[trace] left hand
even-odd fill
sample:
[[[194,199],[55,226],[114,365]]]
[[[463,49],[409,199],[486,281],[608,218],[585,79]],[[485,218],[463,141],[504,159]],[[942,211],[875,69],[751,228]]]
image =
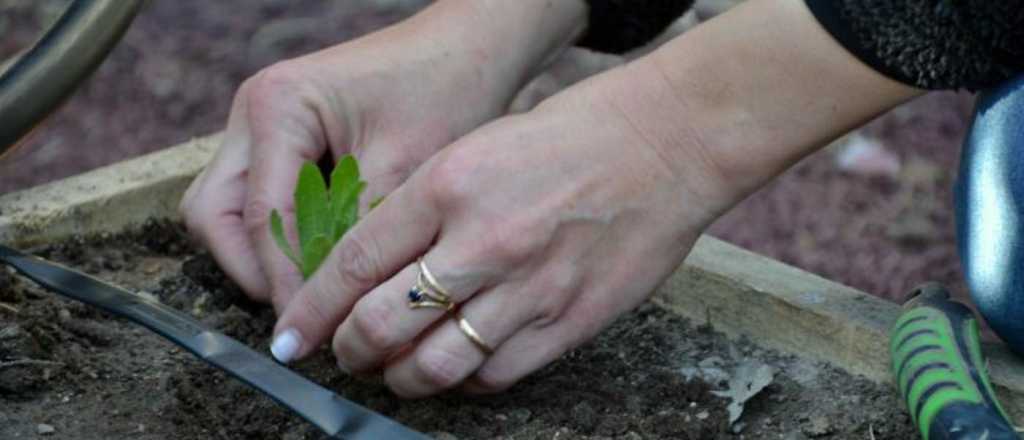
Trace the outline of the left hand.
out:
[[[636,91],[636,78],[650,73],[627,65],[551,98],[529,113],[502,119],[475,131],[436,155],[351,230],[282,314],[275,335],[290,334],[298,340],[298,357],[307,355],[333,334],[333,347],[341,367],[356,373],[383,369],[386,381],[397,394],[407,397],[425,396],[462,384],[475,391],[500,391],[597,333],[616,316],[638,305],[679,265],[704,227],[728,204],[717,190],[720,179],[700,149],[701,143],[646,127],[637,121],[669,119],[674,128],[682,126],[681,115],[664,118],[666,95]],[[407,296],[419,273],[416,261],[421,256],[483,340],[496,350],[489,357],[462,333],[452,316],[438,309],[410,309]]]

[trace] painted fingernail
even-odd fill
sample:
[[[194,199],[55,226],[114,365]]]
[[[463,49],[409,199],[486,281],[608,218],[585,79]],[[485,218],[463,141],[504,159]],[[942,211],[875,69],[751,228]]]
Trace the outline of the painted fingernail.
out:
[[[282,363],[287,363],[293,360],[298,353],[302,341],[301,336],[295,329],[290,328],[283,331],[276,336],[272,342],[270,350],[275,359]]]

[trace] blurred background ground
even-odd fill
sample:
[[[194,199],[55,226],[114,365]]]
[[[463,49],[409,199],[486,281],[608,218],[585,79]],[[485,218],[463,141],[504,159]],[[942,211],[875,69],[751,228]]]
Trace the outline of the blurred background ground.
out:
[[[24,188],[168,146],[222,129],[235,88],[246,78],[268,64],[349,39],[398,20],[425,4],[426,0],[287,0],[231,1],[178,0],[149,2],[122,42],[88,82],[13,155],[0,163],[0,193]],[[711,233],[739,245],[880,296],[894,299],[919,282],[936,279],[963,290],[955,249],[950,186],[954,178],[959,146],[970,114],[971,96],[936,92],[894,110],[860,130],[858,134],[817,153],[733,210],[711,228]],[[59,14],[69,0],[0,0],[0,59],[10,58],[32,43]],[[567,56],[517,100],[518,111],[587,74],[624,62],[621,58],[599,56],[576,50]],[[728,6],[732,0],[702,0],[698,14],[679,23],[676,33]]]

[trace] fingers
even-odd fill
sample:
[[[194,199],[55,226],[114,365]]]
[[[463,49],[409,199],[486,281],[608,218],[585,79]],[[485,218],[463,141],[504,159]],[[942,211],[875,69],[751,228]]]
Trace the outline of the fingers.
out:
[[[353,372],[364,372],[376,369],[387,359],[404,346],[410,343],[450,310],[428,307],[413,308],[410,293],[421,272],[418,262],[413,262],[396,275],[360,298],[333,337],[333,348],[341,368]],[[486,272],[468,264],[461,264],[446,256],[453,256],[457,251],[450,246],[451,241],[443,239],[422,259],[437,281],[450,296],[451,305],[459,304],[471,297],[493,279]]]
[[[460,385],[460,389],[471,394],[489,394],[503,391],[511,387],[531,373],[540,369],[554,361],[581,342],[591,337],[592,333],[582,334],[576,324],[563,321],[550,325],[528,325],[506,341]]]
[[[270,234],[269,219],[274,209],[280,212],[287,226],[294,225],[294,189],[299,170],[306,161],[317,161],[326,151],[327,145],[315,106],[309,104],[318,98],[310,96],[309,87],[303,78],[306,74],[290,64],[278,64],[263,71],[244,85],[242,91],[248,98],[247,116],[252,140],[251,162],[248,178],[248,190],[244,207],[244,216],[248,233],[270,285],[270,295],[276,310],[281,313],[293,294],[302,284],[303,280],[300,272],[277,245]],[[294,227],[286,227],[294,246]]]
[[[357,301],[351,312],[334,334],[332,346],[340,367],[344,370],[357,373],[373,370],[385,359],[416,338],[421,331],[446,313],[444,310],[427,308],[414,310],[409,307],[409,299],[407,293],[416,281],[419,271],[416,264],[411,264],[396,275]]]
[[[321,267],[306,283],[286,307],[276,326],[272,352],[279,361],[286,362],[305,356],[329,338],[358,299],[365,293],[387,279],[423,254],[439,233],[441,218],[424,185],[416,185],[417,173],[409,182],[398,189],[351,229],[331,252]]]
[[[444,321],[418,341],[413,349],[402,351],[397,358],[389,359],[384,378],[395,393],[405,397],[423,397],[460,385],[481,391],[507,388],[523,377],[555,359],[578,342],[594,334],[612,313],[604,305],[585,300],[578,302],[580,285],[565,267],[550,264],[547,271],[535,272],[532,278],[522,281],[506,282],[476,295],[462,307],[461,312],[466,321],[491,351],[481,349],[466,330],[460,329],[458,314]]]
[[[247,96],[240,92],[236,97],[220,148],[211,162],[189,187],[180,203],[179,210],[190,232],[206,246],[225,272],[245,291],[254,299],[264,301],[269,299],[269,286],[260,265],[255,248],[250,241],[243,220],[243,209],[246,193],[246,171],[249,165],[250,141],[247,117]]]
[[[568,351],[593,337],[616,317],[637,306],[655,286],[656,282],[631,283],[627,271],[620,267],[600,272],[599,278],[590,278],[591,282],[583,284],[575,300],[556,316],[540,318],[525,326],[503,344],[463,384],[462,389],[469,393],[480,394],[504,391],[531,373],[556,360]]]
[[[487,359],[489,354],[466,333],[475,331],[480,340],[492,349],[503,346],[507,339],[536,317],[530,304],[522,304],[517,301],[518,286],[504,285],[497,290],[482,292],[466,303],[459,312],[449,316],[416,345],[415,349],[404,352],[400,357],[391,361],[384,374],[385,380],[391,389],[401,397],[412,398],[423,397],[449,389],[461,383],[475,372]],[[465,330],[459,328],[461,318],[469,328]]]

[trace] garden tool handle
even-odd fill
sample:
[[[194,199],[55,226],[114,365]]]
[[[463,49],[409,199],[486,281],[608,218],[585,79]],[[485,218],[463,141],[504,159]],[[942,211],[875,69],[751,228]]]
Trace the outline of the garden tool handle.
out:
[[[949,292],[939,284],[928,284],[915,289],[913,298],[904,305],[904,311],[890,330],[890,351],[895,379],[912,419],[925,440],[1019,440],[1019,436],[996,397],[988,377],[980,346],[977,320],[967,307],[950,299]]]
[[[186,314],[156,301],[148,299],[84,274],[26,254],[0,244],[0,263],[5,263],[35,282],[62,295],[126,318],[155,332],[273,399],[307,420],[335,439],[369,440],[380,439],[414,440],[427,439],[424,435],[411,430],[388,418],[341,397],[262,355],[251,348],[202,324]]]
[[[958,247],[965,278],[975,305],[991,328],[1017,354],[1024,354],[1024,74],[980,95],[977,102],[974,117],[964,142],[955,192]]]

